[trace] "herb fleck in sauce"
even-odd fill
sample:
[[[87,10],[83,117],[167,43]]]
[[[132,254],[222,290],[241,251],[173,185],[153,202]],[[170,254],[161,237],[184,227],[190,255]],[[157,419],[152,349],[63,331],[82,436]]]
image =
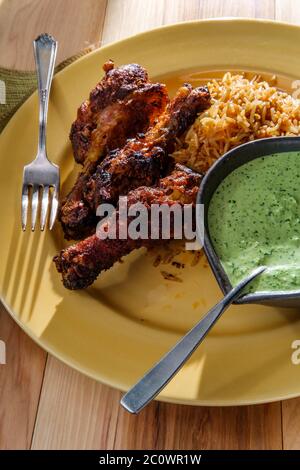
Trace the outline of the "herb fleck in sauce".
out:
[[[300,152],[287,152],[258,158],[238,168],[225,178],[219,186],[213,196],[208,211],[208,223],[211,240],[231,283],[235,285],[252,271],[257,266],[265,265],[271,267],[251,284],[250,291],[287,291],[300,290]]]

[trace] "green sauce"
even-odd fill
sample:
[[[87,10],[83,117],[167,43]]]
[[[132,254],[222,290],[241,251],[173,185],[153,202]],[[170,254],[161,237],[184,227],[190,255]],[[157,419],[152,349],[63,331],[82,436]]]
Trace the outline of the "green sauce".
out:
[[[256,267],[264,265],[271,267],[253,282],[247,291],[291,291],[300,290],[300,152],[289,152],[258,158],[238,168],[225,178],[215,192],[211,200],[208,211],[208,226],[212,243],[232,284],[235,285]]]

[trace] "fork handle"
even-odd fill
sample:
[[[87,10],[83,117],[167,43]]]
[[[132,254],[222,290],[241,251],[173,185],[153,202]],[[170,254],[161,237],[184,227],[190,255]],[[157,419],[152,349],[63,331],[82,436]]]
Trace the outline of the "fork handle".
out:
[[[51,36],[47,34],[42,34],[35,39],[33,43],[38,83],[39,105],[39,129],[38,152],[38,156],[46,156],[46,130],[48,106],[51,84],[53,76],[57,49],[57,41]]]

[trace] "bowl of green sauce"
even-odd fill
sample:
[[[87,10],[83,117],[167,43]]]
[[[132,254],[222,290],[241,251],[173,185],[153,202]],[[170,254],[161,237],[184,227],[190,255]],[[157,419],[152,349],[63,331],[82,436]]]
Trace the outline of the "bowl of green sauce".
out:
[[[228,292],[258,266],[267,266],[267,270],[252,283],[237,303],[260,303],[269,305],[292,306],[300,306],[300,137],[279,137],[259,140],[247,143],[235,148],[227,153],[214,164],[203,179],[198,196],[198,203],[204,204],[204,249],[215,276],[224,294]]]

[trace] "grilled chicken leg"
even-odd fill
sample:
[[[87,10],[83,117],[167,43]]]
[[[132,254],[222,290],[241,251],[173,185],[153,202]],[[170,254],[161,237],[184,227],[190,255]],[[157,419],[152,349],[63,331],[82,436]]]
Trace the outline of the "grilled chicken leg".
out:
[[[145,131],[148,127],[162,112],[168,101],[166,86],[159,83],[151,83],[148,78],[147,71],[138,64],[130,64],[115,68],[113,62],[109,61],[102,66],[106,74],[91,92],[89,99],[82,104],[78,110],[77,117],[71,128],[70,137],[76,162],[83,164],[88,161],[96,162],[109,151],[123,146],[127,138],[135,136],[139,132]]]
[[[210,95],[208,89],[201,87],[193,89],[191,85],[185,84],[178,91],[174,99],[170,102],[165,111],[159,118],[155,126],[149,129],[145,135],[139,135],[135,139],[129,140],[123,148],[110,153],[98,166],[95,173],[88,182],[84,194],[85,198],[93,209],[95,214],[98,204],[105,202],[117,205],[119,195],[126,195],[131,190],[140,186],[150,186],[156,184],[160,177],[164,176],[168,161],[168,155],[173,152],[176,144],[176,138],[180,137],[194,121],[198,113],[208,108],[210,104]]]
[[[84,165],[83,171],[79,174],[74,186],[61,205],[59,212],[59,216],[65,235],[66,239],[80,239],[93,231],[96,224],[96,218],[95,213],[84,200],[83,191],[89,179],[94,172],[97,165],[110,150],[123,146],[128,138],[135,136],[138,132],[143,132],[151,126],[164,109],[168,101],[167,91],[165,85],[158,83],[152,83],[148,81],[148,74],[141,66],[134,64],[123,66],[115,69],[112,62],[104,64],[105,76],[90,94],[90,99],[82,104],[78,111],[77,118],[72,126],[70,134],[75,160]]]
[[[114,223],[116,230],[116,239],[101,239],[95,234],[80,242],[63,250],[54,259],[58,272],[62,273],[62,278],[64,286],[69,289],[80,289],[85,288],[92,284],[97,277],[101,272],[110,268],[113,264],[132,251],[143,246],[148,247],[161,242],[162,234],[161,228],[159,225],[159,235],[157,239],[123,239],[119,238],[119,232],[123,228],[119,225],[125,221],[120,220],[118,207],[115,213],[115,217],[111,217],[107,220],[102,222],[101,227],[101,231],[108,231]],[[128,197],[128,207],[132,206],[138,202],[143,203],[149,214],[148,224],[151,224],[151,204],[158,204],[171,206],[175,204],[191,204],[195,207],[197,194],[201,178],[200,175],[185,167],[177,164],[170,175],[160,180],[158,186],[154,187],[140,187],[129,192]],[[129,217],[125,222],[126,231],[131,220]],[[173,236],[173,230],[171,225],[170,238]]]

